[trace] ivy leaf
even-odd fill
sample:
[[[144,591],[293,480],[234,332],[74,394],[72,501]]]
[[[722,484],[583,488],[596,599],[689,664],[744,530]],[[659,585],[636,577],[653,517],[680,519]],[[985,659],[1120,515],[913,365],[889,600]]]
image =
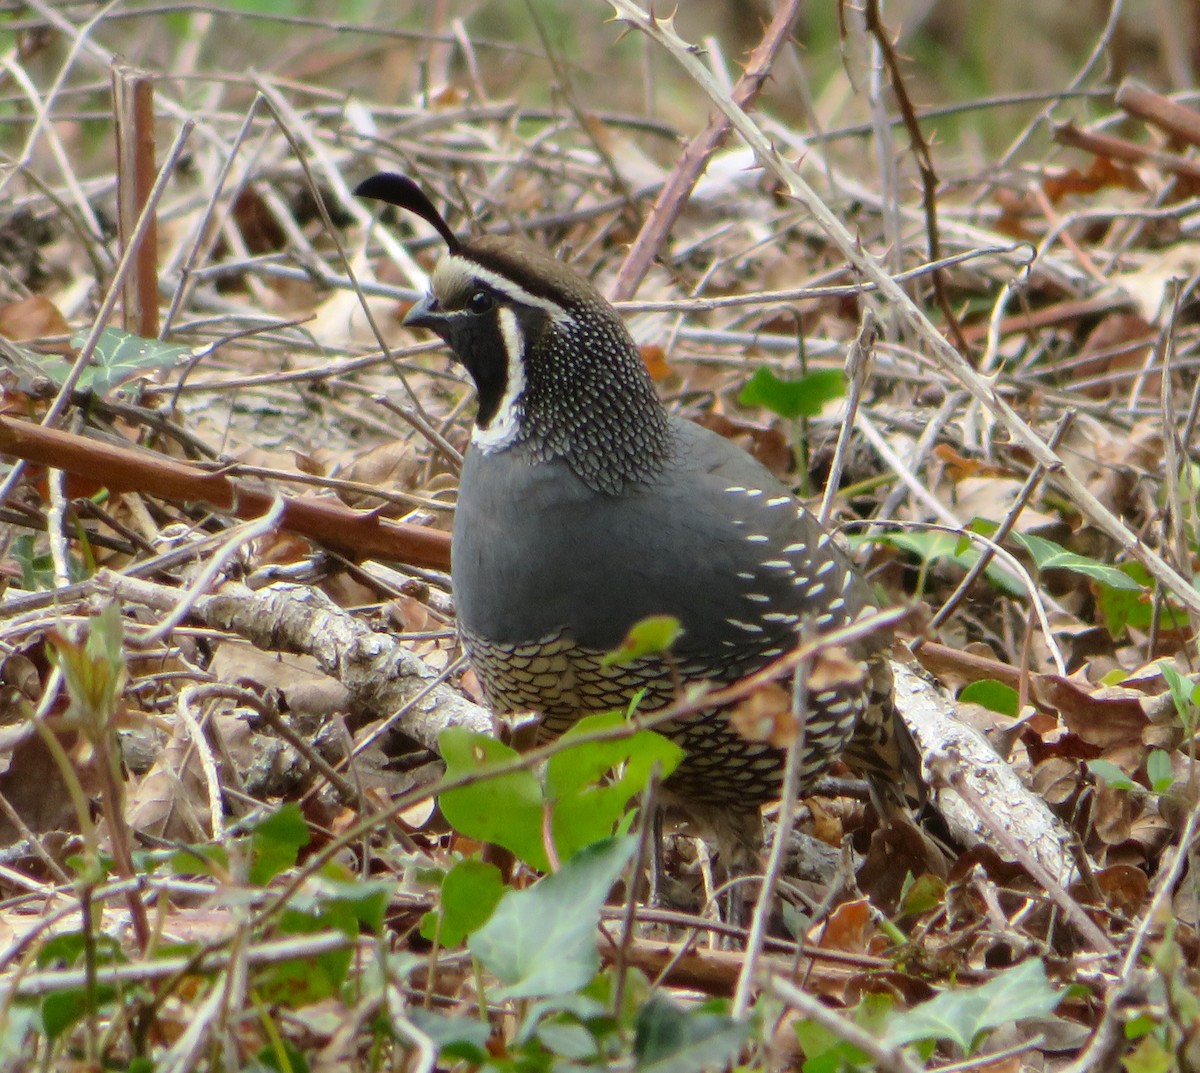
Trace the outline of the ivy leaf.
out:
[[[641,1073],[692,1073],[724,1065],[736,1057],[748,1036],[750,1025],[722,1014],[706,1011],[704,1007],[694,1010],[682,1009],[664,997],[655,995],[638,1012],[634,1044],[637,1070]]]
[[[1127,791],[1142,791],[1142,787],[1131,779],[1121,768],[1109,761],[1101,759],[1095,759],[1087,762],[1086,766],[1091,774],[1107,783],[1114,788]]]
[[[926,564],[942,560],[953,561],[965,570],[971,568],[980,558],[978,547],[966,539],[946,532],[898,532],[867,535],[858,534],[849,536],[849,542],[853,548],[863,543],[878,542],[910,552]],[[1022,595],[1026,590],[1018,581],[999,569],[993,560],[986,569],[985,575],[991,582],[1004,591],[1014,595]]]
[[[747,407],[762,406],[787,419],[818,416],[826,402],[845,395],[845,378],[841,369],[815,370],[795,380],[780,379],[768,366],[759,367],[738,395],[740,404]]]
[[[425,915],[421,921],[420,934],[431,941],[437,936],[443,947],[454,947],[460,944],[466,936],[480,927],[486,922],[505,891],[505,885],[499,869],[489,863],[473,859],[467,859],[458,862],[443,879],[438,907]]]
[[[636,839],[626,836],[593,844],[572,857],[560,870],[525,890],[509,890],[502,898],[487,923],[468,938],[468,950],[505,985],[494,997],[498,999],[555,996],[578,990],[591,980],[599,968],[596,936],[600,913],[610,890],[634,852]]]
[[[1046,1016],[1052,1012],[1062,997],[1048,982],[1042,961],[1031,959],[1002,972],[980,987],[949,990],[893,1018],[884,1036],[885,1046],[896,1046],[923,1040],[948,1040],[957,1044],[966,1055],[973,1052],[987,1031],[1028,1018]]]
[[[167,371],[194,353],[192,347],[142,337],[113,328],[105,328],[102,333],[93,352],[90,364],[83,371],[76,385],[79,390],[90,390],[100,396],[105,396],[122,384],[141,376]],[[65,382],[74,362],[57,356],[31,355],[36,359],[40,372],[59,387]],[[71,345],[78,349],[84,344],[87,335],[80,333],[71,338]]]
[[[276,875],[296,864],[299,851],[309,842],[309,831],[298,806],[294,803],[287,803],[257,824],[252,833],[253,861],[250,870],[249,880],[253,885],[264,886]]]
[[[440,1057],[461,1059],[475,1066],[482,1066],[488,1061],[486,1046],[491,1030],[488,1024],[480,1021],[478,1017],[458,1016],[449,1016],[414,1005],[404,1014],[417,1028],[432,1040]]]
[[[1029,553],[1040,571],[1051,569],[1063,569],[1086,576],[1109,588],[1139,593],[1143,586],[1121,569],[1069,551],[1047,539],[1030,534],[1012,533],[1013,539]]]
[[[1015,689],[998,681],[985,679],[969,683],[959,694],[960,701],[977,703],[991,711],[1015,718],[1019,712],[1019,695]]]
[[[640,730],[621,740],[587,743],[565,748],[548,759],[545,776],[546,794],[553,808],[551,829],[560,860],[566,861],[586,846],[612,835],[615,827],[626,815],[630,801],[645,789],[656,766],[663,778],[673,772],[683,758],[683,749],[664,737],[650,730]],[[561,737],[563,743],[596,730],[624,724],[623,712],[614,712],[584,718]]]
[[[509,849],[523,861],[540,871],[547,871],[549,866],[543,842],[544,799],[539,781],[532,771],[524,769],[504,774],[487,776],[463,787],[445,791],[439,795],[439,804],[446,819],[459,833],[481,842],[491,842]],[[446,763],[447,778],[486,773],[488,768],[517,758],[519,753],[485,734],[476,733],[460,728],[449,728],[439,736],[439,748]]]

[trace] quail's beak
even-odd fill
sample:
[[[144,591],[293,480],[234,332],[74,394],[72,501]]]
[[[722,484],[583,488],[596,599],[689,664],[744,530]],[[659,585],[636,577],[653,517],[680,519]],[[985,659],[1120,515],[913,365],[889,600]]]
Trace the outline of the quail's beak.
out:
[[[409,327],[422,327],[427,328],[440,335],[444,334],[445,316],[437,309],[437,301],[431,294],[427,294],[411,307],[402,320],[403,325]]]

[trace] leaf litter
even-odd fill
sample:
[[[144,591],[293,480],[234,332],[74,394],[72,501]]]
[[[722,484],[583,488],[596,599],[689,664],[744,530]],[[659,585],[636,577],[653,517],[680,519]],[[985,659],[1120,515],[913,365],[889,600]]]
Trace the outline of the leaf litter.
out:
[[[1195,636],[1187,595],[1155,581],[996,420],[901,333],[877,343],[852,416],[843,364],[865,309],[882,310],[821,231],[733,140],[717,153],[625,312],[668,404],[735,439],[808,496],[839,473],[832,517],[887,600],[916,608],[900,631],[925,667],[964,699],[953,715],[989,741],[1068,836],[1074,875],[1056,891],[994,838],[946,839],[945,869],[929,870],[919,847],[883,836],[861,787],[841,775],[799,812],[819,880],[796,880],[766,951],[775,974],[794,956],[807,989],[862,1025],[880,1017],[879,1045],[934,1063],[1007,1047],[1046,1069],[1122,1055],[1127,1069],[1187,1068],[1197,1044],[1195,827],[1197,818]],[[270,527],[254,532],[203,502],[150,493],[52,453],[14,468],[6,443],[0,667],[6,981],[27,952],[65,970],[84,962],[48,945],[97,925],[122,939],[98,959],[106,970],[139,964],[151,941],[213,957],[213,972],[231,972],[230,935],[251,936],[264,975],[275,943],[322,931],[321,975],[258,977],[275,1002],[345,1012],[338,987],[355,946],[397,957],[400,1007],[438,1006],[443,1020],[397,1017],[467,1061],[577,1049],[569,1022],[606,1054],[588,980],[643,995],[656,954],[643,948],[721,932],[700,914],[705,853],[683,837],[665,843],[667,910],[645,909],[637,935],[608,917],[598,946],[554,894],[568,865],[546,854],[541,777],[513,772],[528,805],[511,859],[482,864],[472,835],[433,807],[439,732],[477,733],[485,721],[458,658],[444,569],[329,559],[315,541]],[[434,92],[396,106],[391,87],[337,63],[367,46],[352,34],[305,72],[304,52],[238,78],[157,27],[156,49],[178,49],[215,102],[163,193],[157,272],[171,320],[165,343],[108,324],[58,412],[64,431],[198,465],[238,480],[446,532],[472,405],[459,370],[397,323],[422,290],[437,250],[414,221],[371,217],[346,191],[369,159],[414,173],[438,201],[556,248],[608,291],[695,122],[695,88],[669,81],[691,105],[650,114],[615,92],[610,110],[528,104],[527,48],[473,37],[458,23],[466,66],[452,66],[444,38],[383,38],[371,46],[399,70],[422,48]],[[1086,106],[999,182],[996,155],[936,151],[942,286],[969,358],[1017,413],[1056,448],[1062,465],[1142,542],[1191,579],[1198,551],[1194,251],[1187,232],[1197,139],[1131,108],[1134,84]],[[77,103],[110,114],[94,80],[105,64],[87,50],[74,56],[48,106],[71,131],[71,174],[6,175],[0,188],[13,251],[0,292],[0,384],[4,421],[42,421],[71,373],[111,278],[112,154],[71,117]],[[797,121],[771,119],[773,136],[830,185],[832,205],[868,250],[888,249],[894,197],[862,163],[862,134],[834,129],[819,149]],[[733,1055],[744,1036],[716,1011],[677,1023],[676,1007],[644,1002],[637,1026],[643,1063],[700,1069],[709,1036]],[[483,1000],[461,959],[469,936],[482,967],[517,994],[566,1001],[526,1036],[498,1016],[487,1035],[452,1027]],[[440,902],[473,874],[522,929],[561,913],[572,925],[570,971],[559,972],[496,915],[491,926]],[[122,603],[124,660],[120,697],[105,697],[104,656],[79,664],[64,690],[54,646],[80,645],[105,598]],[[264,600],[256,629],[240,627],[212,593],[247,610],[253,592],[317,586],[330,600],[325,628],[284,630]],[[60,1032],[86,1050],[99,1036],[86,1003],[11,1036],[3,1061]],[[737,719],[774,741],[789,741],[785,695],[769,685],[740,699]],[[284,1031],[286,1046],[359,1060],[366,1048],[317,1017]],[[922,218],[894,263],[923,309],[935,310]],[[744,963],[707,939],[705,990],[732,994]],[[386,911],[377,919],[329,884],[387,876]],[[791,1033],[809,1061],[852,1044],[809,1019]],[[161,938],[142,936],[123,867],[153,892]],[[577,899],[595,916],[619,867],[608,861]],[[156,86],[161,121],[195,113],[175,84]],[[91,694],[112,736],[98,742],[71,714]],[[163,1007],[159,1023],[177,1035],[160,1053],[182,1061],[184,1016]],[[929,629],[998,531],[1000,551]],[[615,747],[601,780],[654,764]],[[370,686],[389,674],[421,683],[398,703]],[[35,38],[23,63],[47,93],[52,80]],[[701,976],[671,976],[669,952],[657,964],[679,1002]],[[788,114],[783,90],[767,88],[762,115]],[[1013,822],[1006,798],[990,799],[993,823]],[[1088,941],[1071,906],[1112,949]],[[47,135],[15,125],[40,153]],[[1027,1015],[1028,1033],[993,1031]],[[146,1010],[161,977],[143,975]],[[1117,118],[1130,140],[1104,141]],[[641,965],[622,985],[604,974]],[[521,858],[553,873],[540,884]]]

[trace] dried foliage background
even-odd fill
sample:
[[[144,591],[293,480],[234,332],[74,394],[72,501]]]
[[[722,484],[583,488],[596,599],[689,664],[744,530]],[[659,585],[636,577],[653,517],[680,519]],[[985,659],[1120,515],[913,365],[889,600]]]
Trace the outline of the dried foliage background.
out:
[[[951,982],[978,983],[1034,957],[1070,992],[1053,1017],[993,1039],[992,1068],[1200,1069],[1197,957],[1194,586],[1198,543],[1196,244],[1200,111],[1192,103],[1200,24],[1184,2],[1098,5],[887,4],[878,25],[850,6],[809,3],[776,53],[753,54],[774,7],[690,2],[654,38],[599,4],[312,5],[306,8],[50,4],[0,5],[0,383],[3,387],[0,600],[0,969],[6,1014],[58,986],[38,956],[55,933],[102,931],[143,950],[152,931],[225,957],[239,933],[269,962],[260,926],[304,885],[304,870],[227,900],[230,877],[174,878],[144,870],[142,853],[226,841],[266,806],[298,802],[312,840],[301,861],[390,879],[385,929],[360,945],[426,958],[430,945],[413,930],[437,897],[420,870],[467,849],[433,810],[439,730],[489,725],[456,648],[443,540],[392,523],[447,530],[473,403],[462,374],[435,346],[398,328],[440,251],[425,225],[354,201],[349,189],[376,169],[416,176],[459,228],[521,233],[557,250],[620,303],[667,402],[738,441],[831,514],[891,602],[915,609],[902,628],[918,659],[954,695],[953,716],[986,735],[1046,811],[1044,838],[1068,833],[1072,877],[1039,871],[1002,839],[1013,800],[973,800],[961,784],[965,762],[934,729],[921,733],[935,789],[961,791],[977,830],[934,876],[917,848],[886,843],[855,785],[803,805],[799,826],[830,847],[849,841],[860,871],[790,921],[805,950],[807,993],[849,1010],[868,992],[913,1006]],[[56,1041],[10,1015],[3,1061],[154,1057],[154,1068],[235,1068],[269,1036],[232,999],[222,1013],[132,956],[142,988],[126,1024],[85,1019]],[[160,337],[181,349],[124,354],[101,327],[145,328],[118,299],[118,193],[111,77],[115,54],[151,74],[160,189],[149,261]],[[745,63],[766,77],[750,112],[764,137],[976,372],[975,390],[772,171],[730,133],[690,191],[671,186],[715,106],[682,61],[698,58],[718,99],[733,98]],[[319,1066],[373,1069],[371,1017],[429,1003],[469,1008],[475,984],[457,952],[432,976],[396,972],[372,995],[327,997],[316,1017],[281,1018],[276,1030]],[[91,729],[65,666],[80,628],[114,600],[122,608],[127,681],[91,684],[116,721]],[[800,419],[740,397],[759,369],[785,380],[844,367],[857,338],[869,354],[850,368],[855,391]],[[679,913],[646,911],[647,932],[616,959],[654,976],[670,958],[647,941],[708,933],[688,894]],[[743,957],[715,949],[669,969],[664,987],[726,995],[751,974]],[[801,1062],[787,1021],[749,1052],[755,1064]],[[92,825],[111,866],[102,882],[70,871]],[[682,889],[698,887],[694,848],[680,841],[667,856]],[[21,421],[59,428],[86,441],[20,439]],[[306,514],[290,500],[316,494],[332,512]],[[891,1050],[872,1057],[882,1069],[914,1061]],[[814,1012],[777,988],[778,1008]],[[651,241],[652,207],[672,225]]]

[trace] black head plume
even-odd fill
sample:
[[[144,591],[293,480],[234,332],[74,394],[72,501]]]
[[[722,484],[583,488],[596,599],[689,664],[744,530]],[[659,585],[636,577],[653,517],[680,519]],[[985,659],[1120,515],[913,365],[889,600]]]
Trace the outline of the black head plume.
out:
[[[406,176],[387,172],[377,174],[361,182],[354,190],[355,195],[384,202],[413,213],[430,223],[444,240],[452,255],[460,249],[461,243],[428,197],[415,181]]]

